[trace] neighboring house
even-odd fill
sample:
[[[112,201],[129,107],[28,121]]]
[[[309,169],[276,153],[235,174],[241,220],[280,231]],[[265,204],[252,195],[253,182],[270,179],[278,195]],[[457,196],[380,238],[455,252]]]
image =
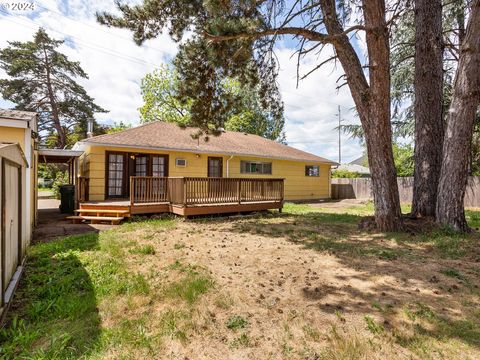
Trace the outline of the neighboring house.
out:
[[[0,227],[1,231],[0,242],[1,275],[0,280],[0,313],[2,317],[9,305],[23,268],[22,264],[25,257],[26,249],[30,243],[36,219],[36,180],[37,172],[36,129],[36,113],[11,110],[0,110]]]
[[[366,155],[362,155],[362,156],[354,160],[347,164],[341,164],[337,169],[351,172],[355,172],[360,174],[365,177],[371,176],[370,175],[370,170],[368,166],[368,159]]]
[[[370,171],[368,167],[363,166],[349,163],[350,164],[343,164],[337,167],[338,170],[342,170],[350,172],[354,172],[358,173],[362,175],[362,177],[366,177],[370,176]]]
[[[368,158],[366,154],[365,154],[354,160],[349,163],[351,165],[357,165],[368,168]]]
[[[85,151],[80,158],[80,174],[89,179],[89,200],[99,201],[109,199],[128,198],[130,194],[129,176],[177,177],[254,178],[284,178],[284,200],[302,200],[325,199],[330,197],[330,168],[335,162],[256,135],[230,131],[226,131],[219,136],[210,136],[208,140],[191,138],[195,130],[190,128],[183,129],[174,124],[157,121],[115,133],[88,138],[77,143],[73,149]]]

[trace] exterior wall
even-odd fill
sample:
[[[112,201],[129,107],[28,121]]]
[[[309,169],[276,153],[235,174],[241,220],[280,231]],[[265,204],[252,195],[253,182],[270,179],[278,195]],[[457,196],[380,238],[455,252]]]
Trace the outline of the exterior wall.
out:
[[[26,197],[27,187],[24,185],[29,183],[26,172],[26,167],[20,151],[16,147],[3,152],[0,156],[0,213],[4,213],[3,205],[6,200],[2,198],[3,194],[2,188],[3,174],[3,168],[2,164],[4,160],[12,161],[14,163],[21,165],[21,207],[22,211],[21,222],[21,232],[18,237],[21,241],[21,251],[22,253],[21,258],[23,259],[26,253],[26,249],[30,242],[31,230],[31,224],[28,224],[26,220],[29,209],[27,208],[28,202]],[[7,295],[10,297],[12,293],[3,291],[8,286],[14,284],[12,278],[5,279],[5,283],[2,283],[4,275],[3,272],[0,281],[0,294],[4,300]],[[1,316],[6,307],[4,303],[0,300],[0,314]],[[11,200],[13,194],[11,189],[6,191],[5,198],[10,197]],[[11,258],[9,259],[5,259],[5,263],[11,263],[15,260]],[[0,251],[0,257],[7,256],[1,252],[6,249],[2,248]],[[2,220],[0,216],[0,227],[2,227]],[[0,266],[0,273],[2,270]]]
[[[20,147],[21,147],[23,152],[26,153],[25,148],[25,133],[26,129],[22,128],[16,128],[12,127],[0,126],[0,142],[9,143],[19,143]]]
[[[84,155],[80,158],[80,174],[90,178],[89,199],[93,201],[105,200],[105,168],[106,162],[105,151],[117,151],[169,155],[169,162],[168,176],[175,177],[207,177],[207,164],[209,156],[223,157],[223,176],[227,178],[227,168],[229,177],[254,178],[285,178],[285,200],[300,200],[330,198],[330,165],[312,162],[302,162],[261,158],[237,156],[232,157],[223,155],[211,154],[198,154],[183,152],[144,150],[137,150],[130,148],[94,146],[86,146]],[[240,174],[240,160],[250,160],[266,162],[272,162],[272,174]],[[305,177],[305,165],[320,165],[320,177]],[[187,161],[187,167],[176,167],[175,158],[181,158]]]
[[[9,143],[18,143],[26,157],[29,166],[25,170],[25,174],[26,180],[23,184],[29,184],[29,186],[24,186],[25,190],[24,198],[28,200],[26,207],[27,207],[28,211],[25,215],[25,222],[30,224],[27,230],[27,238],[31,238],[36,221],[37,205],[37,168],[38,162],[37,153],[34,149],[34,142],[31,136],[31,130],[36,131],[36,124],[32,124],[33,128],[29,128],[26,126],[26,122],[13,120],[12,123],[5,126],[0,125],[0,142]],[[19,127],[10,126],[14,124]]]

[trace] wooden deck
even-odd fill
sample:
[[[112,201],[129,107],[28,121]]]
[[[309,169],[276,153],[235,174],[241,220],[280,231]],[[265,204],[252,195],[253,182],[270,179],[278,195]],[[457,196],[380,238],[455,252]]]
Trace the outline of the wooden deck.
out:
[[[118,218],[141,214],[166,213],[172,213],[183,216],[246,212],[274,209],[281,211],[283,204],[284,188],[283,179],[263,179],[183,177],[179,178],[155,177],[130,177],[130,198],[121,200],[89,201],[80,202],[76,217],[70,218],[74,221],[78,221],[83,217],[88,221],[93,216],[97,216],[99,221],[107,221],[118,222]]]

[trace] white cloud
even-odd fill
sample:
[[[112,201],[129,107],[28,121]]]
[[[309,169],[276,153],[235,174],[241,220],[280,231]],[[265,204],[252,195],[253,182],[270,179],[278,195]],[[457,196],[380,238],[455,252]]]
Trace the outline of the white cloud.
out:
[[[7,15],[0,12],[0,48],[5,47],[8,41],[26,41],[32,39],[33,35],[40,26],[44,27],[53,38],[67,40],[61,49],[71,60],[79,61],[90,79],[79,81],[99,105],[110,111],[106,114],[98,114],[97,121],[110,123],[122,121],[127,123],[138,124],[139,115],[138,110],[142,103],[140,92],[140,81],[145,74],[161,64],[169,61],[176,54],[177,46],[167,35],[162,35],[156,39],[147,41],[143,47],[135,46],[130,31],[105,27],[95,21],[95,12],[100,11],[116,12],[114,1],[73,0],[67,1],[42,0],[34,13],[18,12]],[[334,160],[338,160],[338,133],[334,129],[337,124],[337,104],[342,105],[342,117],[348,123],[356,122],[352,108],[353,104],[348,88],[344,86],[338,93],[336,81],[342,73],[340,66],[336,69],[327,65],[300,82],[296,90],[296,58],[290,58],[294,50],[280,46],[277,52],[281,67],[279,82],[285,105],[287,122],[286,127],[287,141],[293,146]],[[342,134],[342,159],[349,160],[357,157],[362,151],[357,143]],[[302,61],[301,71],[305,71],[313,67],[329,55],[325,50],[320,59],[312,55]],[[9,105],[0,99],[0,105]]]
[[[343,73],[341,65],[332,63],[322,67],[300,82],[297,89],[296,67],[298,62],[296,56],[292,57],[292,49],[281,47],[276,53],[280,62],[279,83],[286,110],[286,126],[287,142],[292,146],[338,161],[338,131],[334,129],[338,124],[338,108],[340,104],[341,116],[344,124],[358,123],[353,110],[354,104],[347,86],[344,86],[337,90],[338,85],[337,80]],[[361,155],[362,149],[358,142],[342,134],[342,162],[352,160]],[[325,48],[320,56],[309,55],[300,62],[300,74],[304,74],[332,55],[332,49]]]
[[[167,62],[177,51],[177,45],[165,35],[153,40],[147,41],[145,45],[140,47],[133,42],[131,33],[126,30],[110,28],[98,24],[95,19],[95,11],[115,11],[114,1],[99,2],[78,0],[63,2],[49,0],[38,3],[34,13],[24,12],[12,12],[6,16],[0,12],[0,47],[5,47],[8,41],[24,41],[31,40],[33,35],[40,26],[44,27],[52,38],[67,40],[60,50],[72,60],[78,61],[90,78],[78,80],[97,103],[110,112],[106,114],[98,114],[97,119],[101,122],[123,121],[129,123],[138,124],[138,109],[142,103],[140,92],[140,81],[145,74],[161,64]]]

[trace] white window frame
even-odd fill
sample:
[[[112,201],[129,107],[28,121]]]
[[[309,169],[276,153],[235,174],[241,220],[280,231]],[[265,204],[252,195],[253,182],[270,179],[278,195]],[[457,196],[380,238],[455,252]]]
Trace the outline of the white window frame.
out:
[[[265,162],[255,161],[245,160],[241,160],[240,165],[240,173],[243,174],[251,174],[268,175],[272,175],[273,171],[273,167],[272,162]],[[251,171],[251,167],[253,164],[257,165],[257,168],[262,170],[261,171],[257,171],[255,172]],[[268,172],[264,172],[264,168],[268,165],[270,167],[270,171]],[[246,164],[245,168],[245,172],[243,164]]]
[[[320,166],[318,165],[305,165],[305,176],[308,177],[319,177],[320,175]],[[311,168],[316,169],[316,173],[315,175],[315,170],[313,174],[309,173],[311,172],[306,170],[309,168]]]
[[[186,167],[187,165],[187,160],[183,158],[176,158],[175,161],[175,165],[178,167]],[[185,163],[183,164],[179,164],[179,161],[183,161]]]

